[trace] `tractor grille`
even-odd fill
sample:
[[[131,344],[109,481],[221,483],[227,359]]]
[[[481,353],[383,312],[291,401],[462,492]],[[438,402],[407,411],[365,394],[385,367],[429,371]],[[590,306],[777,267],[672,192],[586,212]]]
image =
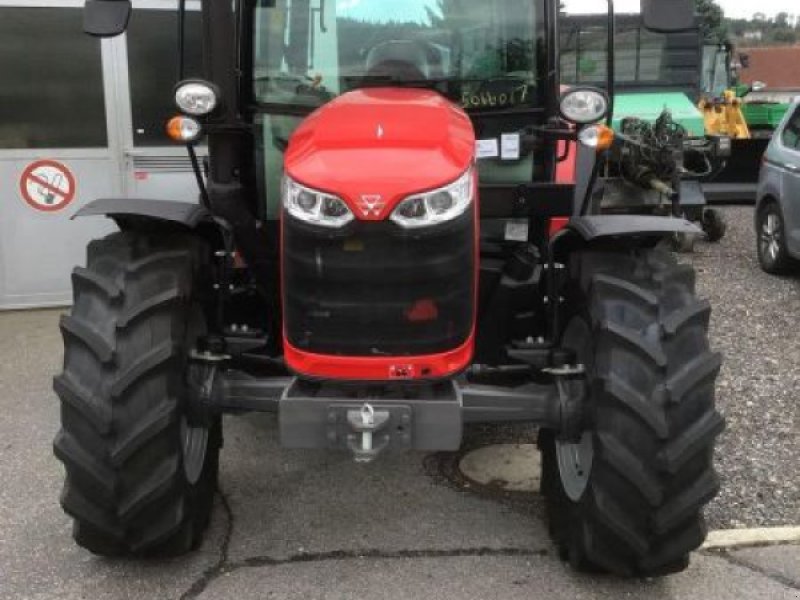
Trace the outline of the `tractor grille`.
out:
[[[474,310],[475,248],[474,215],[470,212],[457,220],[422,232],[409,232],[390,222],[353,222],[342,232],[335,233],[308,226],[288,216],[283,221],[283,289],[285,333],[290,344],[301,351],[319,354],[360,357],[415,356],[438,353],[458,348],[466,342],[472,330]]]

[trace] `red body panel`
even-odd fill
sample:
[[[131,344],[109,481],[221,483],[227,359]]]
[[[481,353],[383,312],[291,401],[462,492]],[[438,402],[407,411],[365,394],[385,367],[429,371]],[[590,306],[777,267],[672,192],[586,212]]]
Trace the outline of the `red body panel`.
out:
[[[444,186],[458,179],[473,163],[475,154],[475,133],[469,117],[460,109],[437,93],[426,90],[380,88],[354,91],[335,99],[308,117],[292,136],[285,158],[285,173],[301,184],[336,195],[345,201],[360,221],[382,221],[387,219],[398,203],[411,195]],[[384,381],[446,378],[462,371],[472,361],[475,339],[473,314],[473,332],[461,346],[438,354],[415,356],[339,356],[302,351],[292,346],[284,334],[284,360],[291,370],[301,375],[317,378],[362,381]],[[423,321],[435,314],[429,304],[421,303],[412,307],[408,319]],[[477,244],[479,220],[477,207],[473,226],[476,242],[474,284],[476,302],[479,261]],[[475,204],[479,200],[476,181]]]
[[[475,135],[471,121],[465,113],[438,93],[416,89],[375,88],[353,91],[336,98],[308,117],[292,136],[285,158],[285,168],[288,175],[304,185],[337,195],[345,201],[359,220],[385,220],[401,200],[417,192],[428,191],[455,181],[469,166],[474,157]],[[364,210],[364,199],[369,201],[372,210]]]
[[[578,149],[577,143],[573,141],[561,140],[557,146],[557,155],[560,156],[568,151],[567,159],[556,164],[556,183],[565,184],[574,184],[576,180],[577,153]]]
[[[384,381],[446,378],[460,372],[471,362],[474,349],[474,331],[462,346],[451,351],[433,355],[392,357],[355,357],[323,355],[305,352],[294,348],[284,336],[284,357],[287,364],[295,373],[325,379],[334,379],[358,381]]]
[[[560,156],[567,152],[567,159],[556,164],[555,182],[561,184],[575,184],[576,180],[577,156],[578,147],[576,142],[563,140],[558,142],[557,149],[557,154]],[[569,222],[569,217],[552,217],[549,222],[548,231],[550,238],[562,230]]]

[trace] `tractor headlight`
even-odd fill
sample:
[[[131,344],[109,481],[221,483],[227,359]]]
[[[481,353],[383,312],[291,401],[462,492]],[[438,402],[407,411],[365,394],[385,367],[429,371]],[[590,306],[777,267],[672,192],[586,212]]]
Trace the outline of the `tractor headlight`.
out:
[[[215,110],[218,104],[218,93],[214,86],[204,81],[186,81],[178,84],[175,90],[175,101],[178,108],[186,114],[197,116],[204,116],[209,114]]]
[[[352,221],[354,217],[352,212],[342,199],[332,195],[305,187],[294,181],[288,176],[284,176],[283,185],[283,204],[286,211],[294,217],[302,221],[326,227],[335,228],[341,227]]]
[[[572,88],[561,97],[560,108],[561,115],[567,120],[577,124],[588,124],[597,122],[606,117],[609,109],[609,100],[605,93],[595,88]]]
[[[405,199],[396,207],[391,216],[391,220],[403,227],[409,229],[424,227],[437,224],[455,219],[465,213],[473,202],[474,188],[474,171],[471,167],[456,181],[442,188],[415,195]]]

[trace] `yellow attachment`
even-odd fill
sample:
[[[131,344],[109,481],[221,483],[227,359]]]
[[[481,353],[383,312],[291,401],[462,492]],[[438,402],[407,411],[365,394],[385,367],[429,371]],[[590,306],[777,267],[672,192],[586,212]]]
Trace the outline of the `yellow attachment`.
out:
[[[742,100],[738,98],[733,90],[726,90],[721,98],[711,99],[703,97],[700,101],[698,106],[704,117],[706,135],[726,136],[736,139],[751,139],[751,134],[741,109]]]

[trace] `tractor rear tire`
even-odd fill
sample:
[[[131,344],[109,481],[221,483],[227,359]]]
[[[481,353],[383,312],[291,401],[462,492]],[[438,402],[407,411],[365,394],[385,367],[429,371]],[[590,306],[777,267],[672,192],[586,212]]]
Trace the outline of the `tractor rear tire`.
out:
[[[73,271],[74,304],[70,314],[60,321],[65,350],[63,372],[54,378],[54,388],[61,401],[61,428],[54,442],[55,455],[63,462],[67,476],[61,497],[62,508],[74,519],[73,536],[78,544],[101,556],[170,556],[184,553],[198,546],[210,519],[217,478],[221,428],[218,416],[202,420],[188,412],[187,364],[197,337],[205,331],[205,318],[197,296],[198,278],[208,273],[209,250],[205,242],[188,235],[157,236],[124,231],[90,243],[86,267]]]
[[[551,534],[561,554],[578,571],[607,572],[626,577],[661,576],[687,568],[690,552],[700,546],[707,535],[701,510],[718,492],[719,482],[711,463],[715,439],[724,427],[724,420],[715,409],[715,382],[722,358],[708,349],[709,304],[695,296],[695,274],[691,267],[678,265],[669,251],[648,249],[616,252],[585,251],[571,258],[571,281],[564,296],[572,311],[563,333],[562,345],[574,350],[588,377],[581,440],[560,440],[557,432],[542,429],[539,440],[543,465],[542,492],[545,497]]]

